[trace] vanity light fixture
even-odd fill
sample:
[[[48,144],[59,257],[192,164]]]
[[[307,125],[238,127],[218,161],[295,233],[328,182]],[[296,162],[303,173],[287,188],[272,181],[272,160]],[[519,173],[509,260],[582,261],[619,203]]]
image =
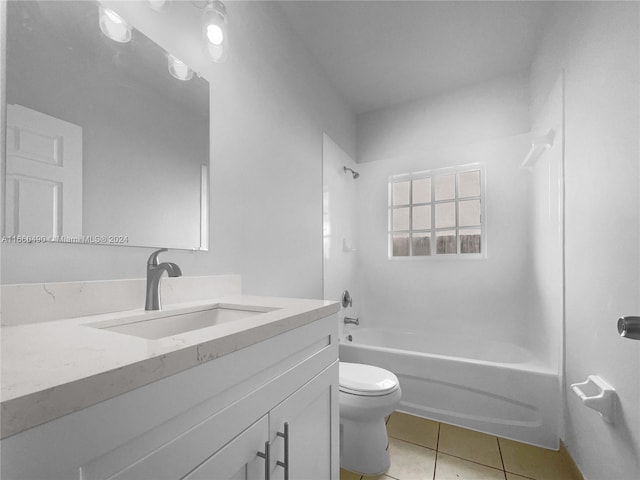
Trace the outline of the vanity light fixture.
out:
[[[193,76],[193,70],[183,62],[173,55],[171,54],[167,54],[168,62],[168,67],[169,71],[173,77],[179,80],[186,81],[190,80]]]
[[[227,13],[226,8],[222,2],[218,0],[208,0],[204,10],[203,21],[203,36],[207,52],[212,61],[218,63],[225,62],[227,55],[228,44],[227,33]]]
[[[99,25],[101,30],[106,36],[115,41],[121,43],[126,43],[130,41],[132,37],[132,27],[114,11],[101,5],[99,8]]]
[[[168,8],[170,3],[170,0],[149,0],[149,4],[152,9],[159,12],[163,12],[167,11]]]

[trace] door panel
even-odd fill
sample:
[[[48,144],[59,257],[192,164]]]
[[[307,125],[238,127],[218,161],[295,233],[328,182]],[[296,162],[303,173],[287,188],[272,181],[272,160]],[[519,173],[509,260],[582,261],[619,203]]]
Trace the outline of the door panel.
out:
[[[82,127],[19,105],[7,105],[7,150],[5,235],[39,235],[48,237],[69,236],[79,236],[82,232]]]

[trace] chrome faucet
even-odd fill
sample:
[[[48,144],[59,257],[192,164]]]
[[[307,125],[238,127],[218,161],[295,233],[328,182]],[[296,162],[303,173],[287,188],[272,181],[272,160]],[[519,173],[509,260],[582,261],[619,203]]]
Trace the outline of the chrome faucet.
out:
[[[178,277],[182,275],[181,269],[174,263],[166,262],[158,264],[158,255],[163,252],[167,252],[169,249],[163,248],[152,253],[149,258],[147,264],[146,300],[145,306],[145,310],[161,310],[160,291],[160,281],[163,274],[166,271],[169,277]]]
[[[359,319],[357,318],[352,318],[344,316],[344,323],[346,324],[350,324],[359,325]]]

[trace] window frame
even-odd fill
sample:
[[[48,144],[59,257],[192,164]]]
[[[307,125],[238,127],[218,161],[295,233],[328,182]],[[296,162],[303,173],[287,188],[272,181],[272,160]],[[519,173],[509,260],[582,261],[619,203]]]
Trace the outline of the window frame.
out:
[[[388,178],[388,191],[387,214],[388,225],[387,229],[388,259],[402,261],[411,260],[446,261],[486,259],[488,250],[487,236],[486,187],[487,182],[485,165],[480,162],[391,175]],[[459,209],[460,201],[480,200],[480,226],[460,226]],[[471,197],[459,197],[459,175],[474,171],[480,171],[480,195]],[[455,178],[455,198],[435,201],[435,178],[453,174]],[[455,203],[455,226],[435,228],[436,204]],[[480,253],[461,253],[460,232],[466,230],[476,230],[480,228]],[[455,230],[456,242],[456,253],[437,253],[437,232],[448,231]],[[431,196],[428,202],[419,202],[413,203],[413,181],[426,178],[431,178]],[[413,207],[430,205],[431,215],[429,229],[413,229]],[[417,233],[428,233],[430,238],[430,255],[413,255],[413,249],[412,234]],[[393,183],[409,181],[409,203],[393,205]],[[393,234],[409,234],[409,255],[403,256],[393,256]],[[400,208],[409,208],[409,230],[393,230],[393,222],[394,210]]]

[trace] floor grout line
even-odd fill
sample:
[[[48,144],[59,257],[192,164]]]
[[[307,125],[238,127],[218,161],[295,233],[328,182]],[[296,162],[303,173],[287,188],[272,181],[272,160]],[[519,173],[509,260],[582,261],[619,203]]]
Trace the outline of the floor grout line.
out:
[[[500,444],[499,439],[500,438],[496,437],[496,442],[498,446],[498,449],[500,457],[502,468],[504,474],[505,480],[507,480],[507,474],[506,470],[502,453]]]
[[[441,428],[441,424],[439,421],[438,424],[437,436],[436,445],[436,453],[434,462],[433,479],[434,480],[436,480],[437,464],[438,460],[439,444],[440,434]]]
[[[390,439],[391,438],[416,446],[427,449],[434,452],[437,452],[437,448],[433,448],[417,443],[401,438],[395,436],[389,435],[388,435]]]
[[[473,460],[457,455],[456,455],[442,451],[438,451],[438,453],[442,453],[443,455],[447,455],[461,460],[481,466],[504,472],[506,471],[502,468],[497,467],[483,463]],[[513,472],[508,472],[511,473]]]

